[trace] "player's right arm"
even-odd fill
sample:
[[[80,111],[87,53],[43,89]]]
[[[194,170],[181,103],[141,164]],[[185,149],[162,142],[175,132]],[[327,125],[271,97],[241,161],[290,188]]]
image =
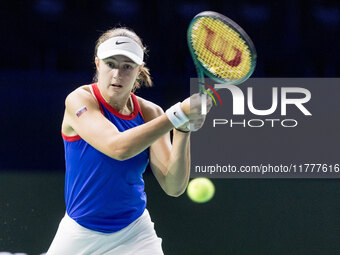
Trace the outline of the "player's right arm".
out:
[[[107,119],[103,115],[98,107],[98,103],[86,87],[82,87],[77,89],[67,96],[65,103],[66,108],[62,128],[63,133],[67,136],[70,135],[78,135],[95,148],[108,156],[118,160],[125,160],[138,154],[147,148],[158,139],[171,130],[173,126],[165,114],[162,115],[149,122],[131,129],[121,132]],[[88,110],[78,117],[75,112],[84,107]]]

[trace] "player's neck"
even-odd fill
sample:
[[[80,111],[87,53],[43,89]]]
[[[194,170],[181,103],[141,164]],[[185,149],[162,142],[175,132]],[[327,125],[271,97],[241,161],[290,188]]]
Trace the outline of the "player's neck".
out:
[[[130,98],[130,94],[122,96],[123,97],[118,100],[117,99],[119,98],[113,98],[115,99],[108,100],[104,98],[107,103],[111,106],[117,111],[122,114],[126,115],[130,115],[132,112],[132,106],[129,99]]]

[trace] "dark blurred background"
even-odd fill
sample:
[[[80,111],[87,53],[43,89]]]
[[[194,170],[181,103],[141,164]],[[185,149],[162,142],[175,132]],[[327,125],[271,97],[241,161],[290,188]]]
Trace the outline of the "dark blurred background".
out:
[[[186,30],[192,18],[200,11],[211,10],[219,12],[231,18],[247,31],[257,48],[258,62],[253,77],[338,77],[340,73],[339,51],[340,11],[339,1],[258,1],[216,1],[169,1],[104,0],[100,1],[72,0],[40,0],[18,1],[0,1],[0,86],[1,117],[0,178],[0,251],[23,252],[30,254],[39,254],[47,250],[65,209],[63,199],[64,152],[60,132],[65,97],[78,86],[91,83],[94,72],[94,45],[101,33],[117,25],[127,26],[135,30],[150,51],[146,61],[150,68],[155,87],[150,89],[141,89],[137,94],[158,104],[165,109],[189,95],[189,78],[197,76],[186,43]],[[336,180],[215,180],[217,193],[212,201],[203,205],[193,204],[185,195],[176,199],[164,196],[148,169],[145,175],[150,213],[156,224],[156,230],[163,239],[165,254],[308,254],[340,254],[339,187],[340,183]]]

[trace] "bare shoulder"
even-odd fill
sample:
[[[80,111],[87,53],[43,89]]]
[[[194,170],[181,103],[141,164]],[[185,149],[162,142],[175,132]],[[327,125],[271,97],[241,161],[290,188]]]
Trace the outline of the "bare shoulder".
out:
[[[96,100],[93,96],[91,92],[90,87],[89,85],[85,85],[78,88],[73,91],[66,97],[65,102],[65,111],[63,120],[62,125],[62,130],[65,135],[76,135],[71,125],[73,116],[79,110],[83,107],[86,107],[87,110],[93,109],[94,110],[99,110],[97,101]]]
[[[150,101],[137,96],[136,96],[145,120],[146,122],[158,117],[164,113],[163,109],[158,105]]]
[[[77,106],[80,103],[95,103],[96,101],[93,96],[90,90],[90,86],[89,85],[85,85],[76,89],[69,94],[66,98],[65,103],[66,109],[69,108],[73,108],[73,106]]]

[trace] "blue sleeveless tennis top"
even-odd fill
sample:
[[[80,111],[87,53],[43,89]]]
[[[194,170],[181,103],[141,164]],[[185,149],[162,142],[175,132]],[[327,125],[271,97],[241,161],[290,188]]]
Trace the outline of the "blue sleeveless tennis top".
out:
[[[66,167],[65,180],[65,198],[67,214],[80,225],[92,230],[107,233],[117,232],[127,226],[139,217],[144,212],[146,205],[146,195],[144,191],[144,182],[142,176],[149,161],[149,155],[148,150],[144,151],[132,158],[123,161],[119,161],[109,157],[94,148],[79,136],[67,136],[62,133],[64,143]],[[116,126],[121,132],[145,123],[136,97],[132,92],[131,95],[134,107],[134,112],[130,115],[123,115],[110,106],[103,98],[96,84],[92,84],[92,89],[104,116]]]

